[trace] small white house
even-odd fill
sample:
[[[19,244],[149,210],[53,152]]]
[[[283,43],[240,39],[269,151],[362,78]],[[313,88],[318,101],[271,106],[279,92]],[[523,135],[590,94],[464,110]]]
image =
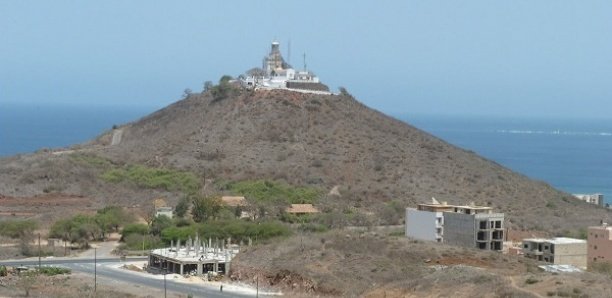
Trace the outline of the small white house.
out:
[[[173,218],[173,209],[174,208],[165,206],[163,207],[157,207],[155,210],[155,217],[158,217],[163,215],[169,218]]]

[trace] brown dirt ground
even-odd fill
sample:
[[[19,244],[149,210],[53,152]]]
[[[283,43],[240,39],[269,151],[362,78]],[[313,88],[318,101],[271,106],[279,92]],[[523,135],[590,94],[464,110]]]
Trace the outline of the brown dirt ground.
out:
[[[543,272],[536,267],[539,263],[524,257],[419,241],[372,232],[332,231],[327,233],[295,236],[272,243],[247,248],[237,256],[232,266],[231,279],[254,284],[258,279],[260,287],[269,287],[281,290],[289,296],[304,297],[310,296],[327,297],[499,297],[545,297],[555,295],[569,297],[612,297],[612,284],[609,276],[593,273],[569,274],[556,274]]]
[[[60,218],[64,218],[77,213],[83,213],[90,214],[95,212],[96,208],[93,200],[87,197],[75,195],[58,193],[46,194],[29,197],[13,197],[0,195],[0,220],[11,219],[33,219],[38,221],[42,227]]]

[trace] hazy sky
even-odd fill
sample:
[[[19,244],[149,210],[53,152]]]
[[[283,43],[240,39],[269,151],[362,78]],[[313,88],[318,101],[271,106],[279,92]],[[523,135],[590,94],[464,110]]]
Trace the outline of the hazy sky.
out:
[[[583,116],[608,117],[612,107],[612,1],[431,1],[132,1],[18,1],[0,0],[0,102],[112,104],[123,104],[161,107],[178,99],[186,87],[200,92],[204,80],[216,81],[223,74],[237,75],[259,64],[276,37],[287,59],[287,41],[291,40],[291,64],[302,67],[302,53],[307,52],[307,66],[333,89],[343,85],[365,104],[388,113],[463,114],[525,116]]]

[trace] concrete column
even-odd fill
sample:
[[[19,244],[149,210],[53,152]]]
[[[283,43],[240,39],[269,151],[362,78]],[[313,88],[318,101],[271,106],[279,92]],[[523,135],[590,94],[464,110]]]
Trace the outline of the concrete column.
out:
[[[203,267],[202,263],[198,263],[197,266],[197,275],[202,275],[203,273]]]
[[[181,262],[180,267],[180,274],[183,275],[183,265]]]
[[[218,262],[216,259],[214,263],[213,271],[216,273],[218,272]]]

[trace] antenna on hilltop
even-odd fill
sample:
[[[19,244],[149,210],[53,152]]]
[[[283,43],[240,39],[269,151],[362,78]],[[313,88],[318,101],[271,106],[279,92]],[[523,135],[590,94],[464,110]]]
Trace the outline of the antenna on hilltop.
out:
[[[306,58],[306,54],[304,51],[303,57],[304,71],[308,70],[307,69]]]

